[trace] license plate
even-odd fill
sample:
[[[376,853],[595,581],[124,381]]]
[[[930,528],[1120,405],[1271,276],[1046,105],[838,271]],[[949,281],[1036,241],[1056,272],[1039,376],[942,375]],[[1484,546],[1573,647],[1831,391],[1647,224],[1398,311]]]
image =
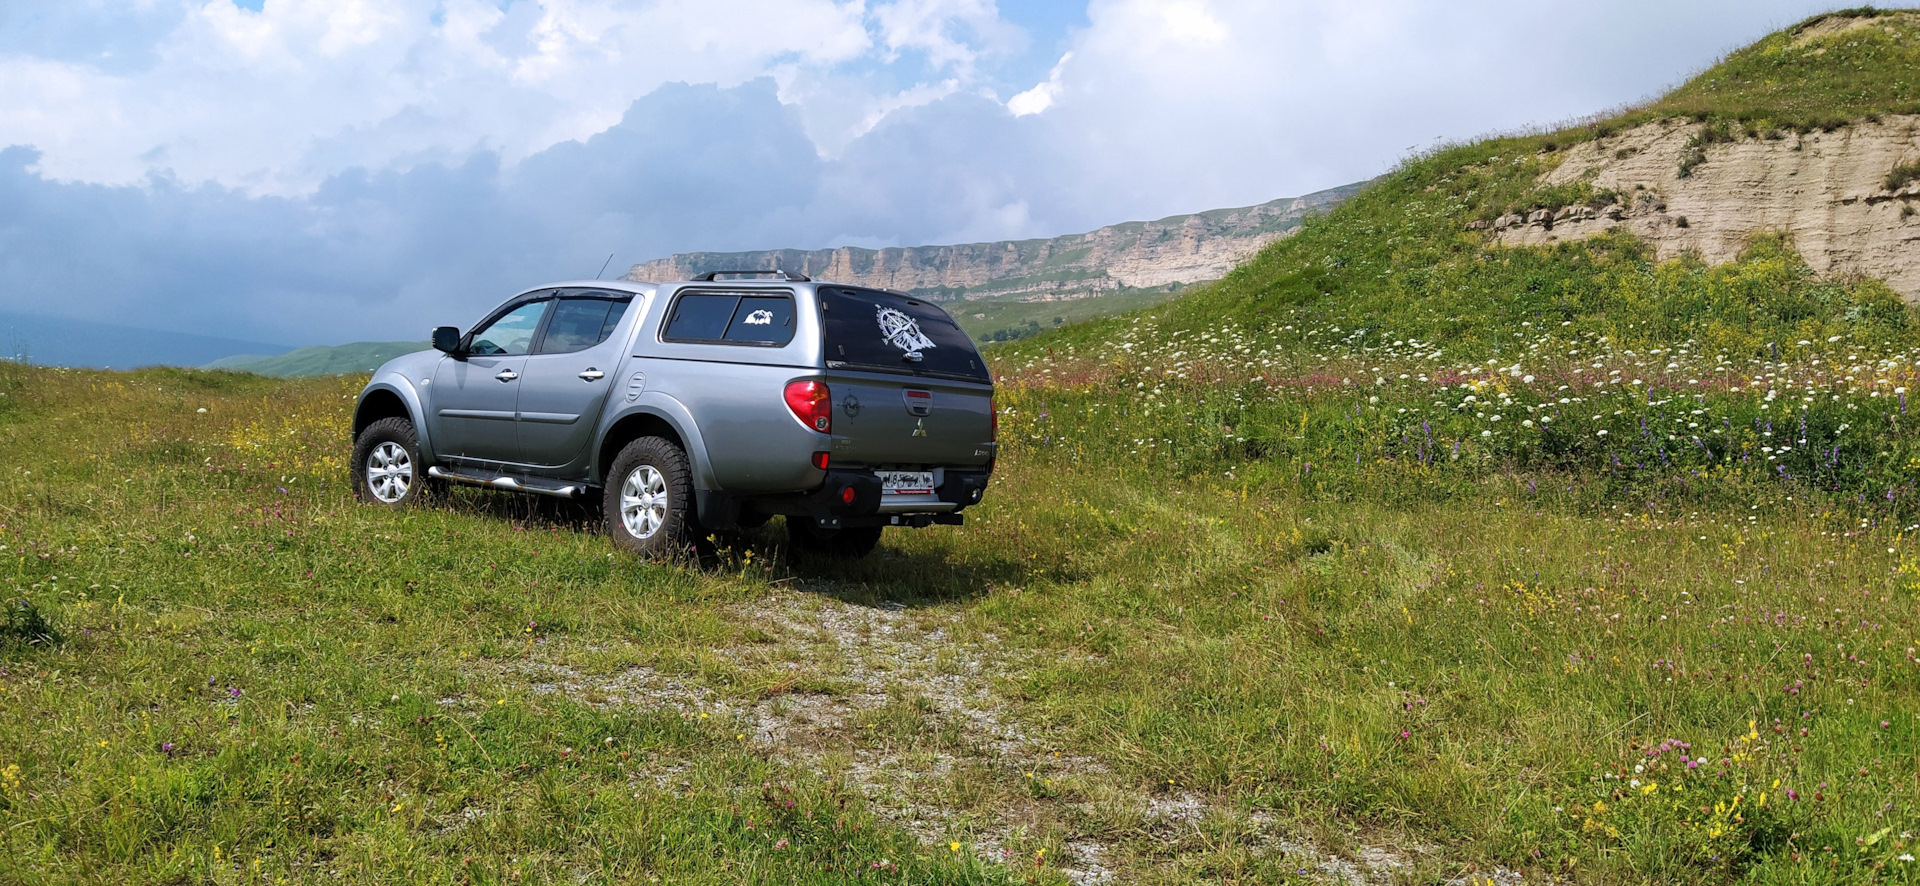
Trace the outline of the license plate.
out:
[[[883,483],[883,493],[898,495],[929,495],[933,493],[934,477],[933,472],[897,471],[879,471],[875,473]]]

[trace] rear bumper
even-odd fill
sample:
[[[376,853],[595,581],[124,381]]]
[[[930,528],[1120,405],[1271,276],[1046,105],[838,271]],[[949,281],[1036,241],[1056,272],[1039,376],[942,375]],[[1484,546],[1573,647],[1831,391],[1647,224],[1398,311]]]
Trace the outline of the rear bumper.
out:
[[[931,495],[899,495],[883,494],[880,480],[871,470],[830,470],[823,486],[808,498],[811,502],[838,516],[867,516],[875,514],[940,513],[958,511],[981,501],[989,478],[988,472],[980,470],[941,469],[938,484]]]
[[[744,503],[760,513],[813,518],[825,527],[844,527],[886,525],[925,525],[929,523],[957,524],[963,521],[959,512],[982,501],[990,477],[989,471],[976,469],[941,469],[937,486],[931,495],[902,496],[884,493],[880,479],[870,470],[830,469],[823,483],[811,493],[753,499]]]

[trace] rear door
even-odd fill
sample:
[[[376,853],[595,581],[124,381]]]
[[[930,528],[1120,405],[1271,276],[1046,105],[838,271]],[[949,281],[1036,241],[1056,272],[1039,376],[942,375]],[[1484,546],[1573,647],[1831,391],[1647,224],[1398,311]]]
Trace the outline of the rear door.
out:
[[[992,375],[970,339],[942,309],[926,301],[876,290],[823,286],[818,289],[827,380],[834,402],[834,463],[852,466],[980,467],[992,459]]]
[[[632,294],[598,290],[561,290],[543,331],[522,371],[517,409],[520,462],[554,470],[576,467],[583,462],[597,420],[624,350],[625,337],[612,335],[630,309]]]

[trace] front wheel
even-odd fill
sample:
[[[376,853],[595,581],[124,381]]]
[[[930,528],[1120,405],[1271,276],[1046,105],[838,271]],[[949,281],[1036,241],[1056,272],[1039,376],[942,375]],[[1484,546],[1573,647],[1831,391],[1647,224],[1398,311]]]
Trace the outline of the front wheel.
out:
[[[795,554],[840,559],[860,559],[871,553],[881,538],[883,527],[879,526],[822,530],[811,519],[789,516],[785,520],[792,549]]]
[[[657,437],[644,437],[627,444],[613,462],[605,489],[604,508],[609,533],[617,547],[650,558],[664,558],[694,552],[699,532],[693,513],[693,494],[690,465],[684,452],[670,441]]]
[[[356,498],[369,503],[391,508],[401,508],[417,503],[423,496],[425,487],[417,434],[413,422],[404,418],[386,418],[366,426],[355,442],[353,461],[353,487]]]

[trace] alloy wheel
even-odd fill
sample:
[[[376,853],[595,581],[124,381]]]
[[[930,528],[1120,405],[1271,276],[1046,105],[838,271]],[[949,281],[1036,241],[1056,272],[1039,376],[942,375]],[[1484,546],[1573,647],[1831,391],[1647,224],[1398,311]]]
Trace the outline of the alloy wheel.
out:
[[[389,441],[377,444],[369,455],[366,467],[367,486],[376,499],[384,503],[391,504],[399,501],[408,493],[414,478],[413,466],[410,456],[404,447],[395,442]]]
[[[654,535],[666,522],[669,502],[665,476],[653,466],[643,464],[628,474],[622,485],[620,499],[620,515],[625,529],[637,539],[647,539]]]

